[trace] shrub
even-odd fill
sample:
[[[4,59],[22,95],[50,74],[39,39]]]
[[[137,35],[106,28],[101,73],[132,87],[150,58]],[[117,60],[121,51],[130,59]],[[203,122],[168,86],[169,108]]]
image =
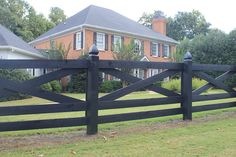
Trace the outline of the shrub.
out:
[[[173,79],[165,82],[163,82],[161,86],[164,88],[168,89],[172,91],[179,92],[181,91],[181,86],[180,79]]]
[[[161,87],[162,85],[162,87],[173,91],[180,92],[181,90],[181,80],[179,79],[173,79],[162,83]],[[197,78],[193,78],[192,81],[192,89],[194,90],[206,84],[207,82],[205,80],[201,80]]]
[[[100,87],[100,92],[104,93],[108,93],[116,90],[122,88],[122,82],[120,81],[110,80],[112,81],[106,81],[102,82],[101,86]]]
[[[29,80],[31,78],[29,73],[28,72],[24,70],[14,69],[0,69],[0,78],[9,79],[7,80],[12,80],[20,82],[27,80]],[[10,96],[6,97],[0,97],[0,101],[4,101],[15,100],[29,98],[30,96],[24,94],[18,93],[12,93]]]
[[[83,93],[86,91],[87,78],[85,70],[84,72],[82,72],[79,74],[75,74],[71,75],[71,79],[69,83],[68,84],[68,91],[74,93],[76,92]]]
[[[52,87],[50,83],[46,83],[40,86],[41,88],[41,89],[51,92],[52,91]]]
[[[55,81],[51,81],[50,84],[53,92],[60,93],[62,91],[62,87],[59,81],[57,80],[53,80]]]

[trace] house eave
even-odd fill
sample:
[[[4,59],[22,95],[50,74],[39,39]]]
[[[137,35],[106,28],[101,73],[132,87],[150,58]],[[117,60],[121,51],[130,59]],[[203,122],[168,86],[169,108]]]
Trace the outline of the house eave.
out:
[[[45,56],[38,54],[33,53],[29,51],[24,50],[13,46],[0,46],[0,49],[3,50],[16,51],[22,54],[33,57],[36,57],[40,59],[47,59]]]
[[[43,41],[46,39],[47,39],[57,36],[65,34],[71,32],[78,30],[78,29],[87,28],[99,29],[101,30],[114,32],[124,34],[131,36],[139,37],[144,38],[150,39],[151,40],[155,40],[168,43],[176,45],[177,44],[178,44],[177,40],[176,42],[172,42],[164,40],[162,40],[158,38],[154,38],[151,36],[146,36],[141,34],[137,34],[130,32],[123,31],[115,29],[93,25],[87,24],[82,24],[84,25],[80,25],[78,26],[72,27],[63,31],[55,33],[51,35],[38,39],[34,40],[30,42],[29,43],[29,44],[33,44],[38,42]]]

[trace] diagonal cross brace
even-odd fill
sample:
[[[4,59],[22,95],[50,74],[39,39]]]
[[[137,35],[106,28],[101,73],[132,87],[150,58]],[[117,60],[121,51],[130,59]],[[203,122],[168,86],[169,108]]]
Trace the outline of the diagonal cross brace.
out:
[[[0,94],[2,97],[6,97],[11,95],[11,93],[19,92],[38,97],[50,100],[56,102],[64,103],[65,102],[81,102],[81,100],[72,98],[58,94],[46,91],[36,87],[39,86],[43,84],[70,74],[78,73],[82,69],[62,69],[60,70],[43,75],[38,77],[21,83],[4,79],[0,79],[1,86],[0,90]]]
[[[200,78],[205,80],[211,84],[212,85],[222,89],[228,92],[234,92],[236,91],[231,88],[225,85],[219,80],[223,80],[226,79],[226,74],[225,76],[221,76],[220,79],[218,76],[218,79],[216,79],[203,72],[197,72],[199,73],[194,73],[194,75]],[[195,93],[196,95],[196,90]],[[204,86],[203,88],[205,88]]]
[[[138,81],[143,80],[141,79],[136,77],[121,71],[116,69],[101,69],[104,73],[114,76],[119,79],[127,81],[129,83],[134,83]],[[148,89],[155,92],[159,93],[166,96],[178,96],[180,95],[174,92],[161,87],[153,86],[155,85],[151,85],[146,88]]]
[[[208,83],[206,84],[201,87],[200,87],[197,89],[193,91],[193,95],[199,95],[210,88],[214,86],[210,83]],[[233,75],[234,73],[235,75],[235,72],[229,71],[226,72],[219,76],[214,79],[218,81],[223,81],[227,79]]]
[[[114,100],[121,97],[126,95],[130,93],[139,89],[144,88],[152,84],[165,78],[173,75],[177,73],[179,71],[168,70],[161,73],[148,78],[147,79],[138,81],[132,84],[127,87],[117,90],[111,93],[100,98],[99,100],[103,101],[106,100]]]

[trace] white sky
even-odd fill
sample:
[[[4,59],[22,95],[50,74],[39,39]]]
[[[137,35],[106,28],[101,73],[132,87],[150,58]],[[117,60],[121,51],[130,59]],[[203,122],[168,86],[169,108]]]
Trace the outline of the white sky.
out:
[[[64,10],[64,11],[68,18],[86,7],[91,4],[111,9],[123,15],[136,21],[141,17],[143,12],[151,13],[155,10],[160,10],[164,12],[168,16],[173,16],[179,11],[192,11],[193,9],[198,10],[203,14],[207,21],[212,24],[211,28],[219,28],[227,33],[236,28],[236,16],[235,1],[233,0],[173,0],[26,0],[35,8],[38,13],[42,13],[46,16],[48,16],[51,7],[59,7]]]

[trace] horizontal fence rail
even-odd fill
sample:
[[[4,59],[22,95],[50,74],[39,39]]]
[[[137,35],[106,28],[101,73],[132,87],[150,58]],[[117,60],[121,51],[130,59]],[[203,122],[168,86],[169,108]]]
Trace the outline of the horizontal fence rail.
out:
[[[68,112],[85,112],[85,117],[51,119],[8,122],[0,122],[0,131],[10,131],[36,129],[64,127],[81,126],[87,125],[87,134],[96,134],[98,130],[98,124],[143,119],[183,114],[183,120],[192,120],[192,113],[227,108],[236,107],[236,101],[231,102],[214,104],[197,106],[193,106],[192,102],[201,102],[212,100],[236,98],[236,91],[231,86],[225,85],[224,81],[232,77],[236,74],[236,65],[192,64],[192,58],[190,53],[185,54],[183,63],[144,62],[136,61],[127,61],[99,60],[96,49],[93,48],[88,59],[80,60],[0,60],[0,69],[15,69],[34,68],[55,69],[51,72],[26,81],[19,82],[2,78],[0,78],[0,97],[8,97],[15,93],[22,93],[53,101],[48,104],[26,105],[21,105],[17,104],[9,106],[0,106],[0,116],[13,116],[22,115],[45,114]],[[49,92],[41,89],[40,86],[51,81],[75,74],[80,74],[86,72],[87,78],[86,96],[85,100],[76,99],[62,94]],[[102,72],[117,78],[128,83],[128,86],[102,96],[98,97],[99,76]],[[167,106],[172,104],[176,104],[168,109],[145,111],[117,114],[105,115],[99,116],[98,111],[103,110],[145,107],[163,105]],[[181,92],[179,93],[155,85],[156,81],[161,81],[165,78],[177,75],[181,77]],[[146,89],[163,95],[163,97],[157,98],[122,100],[118,99],[140,89]],[[129,69],[162,69],[162,72],[148,78],[142,79],[123,71],[122,68]],[[192,78],[194,76],[207,81],[207,84],[193,91],[192,88]],[[225,93],[205,94],[204,92],[212,87],[216,87],[225,91]],[[215,78],[208,74],[207,71],[211,72],[215,71],[225,72]]]

